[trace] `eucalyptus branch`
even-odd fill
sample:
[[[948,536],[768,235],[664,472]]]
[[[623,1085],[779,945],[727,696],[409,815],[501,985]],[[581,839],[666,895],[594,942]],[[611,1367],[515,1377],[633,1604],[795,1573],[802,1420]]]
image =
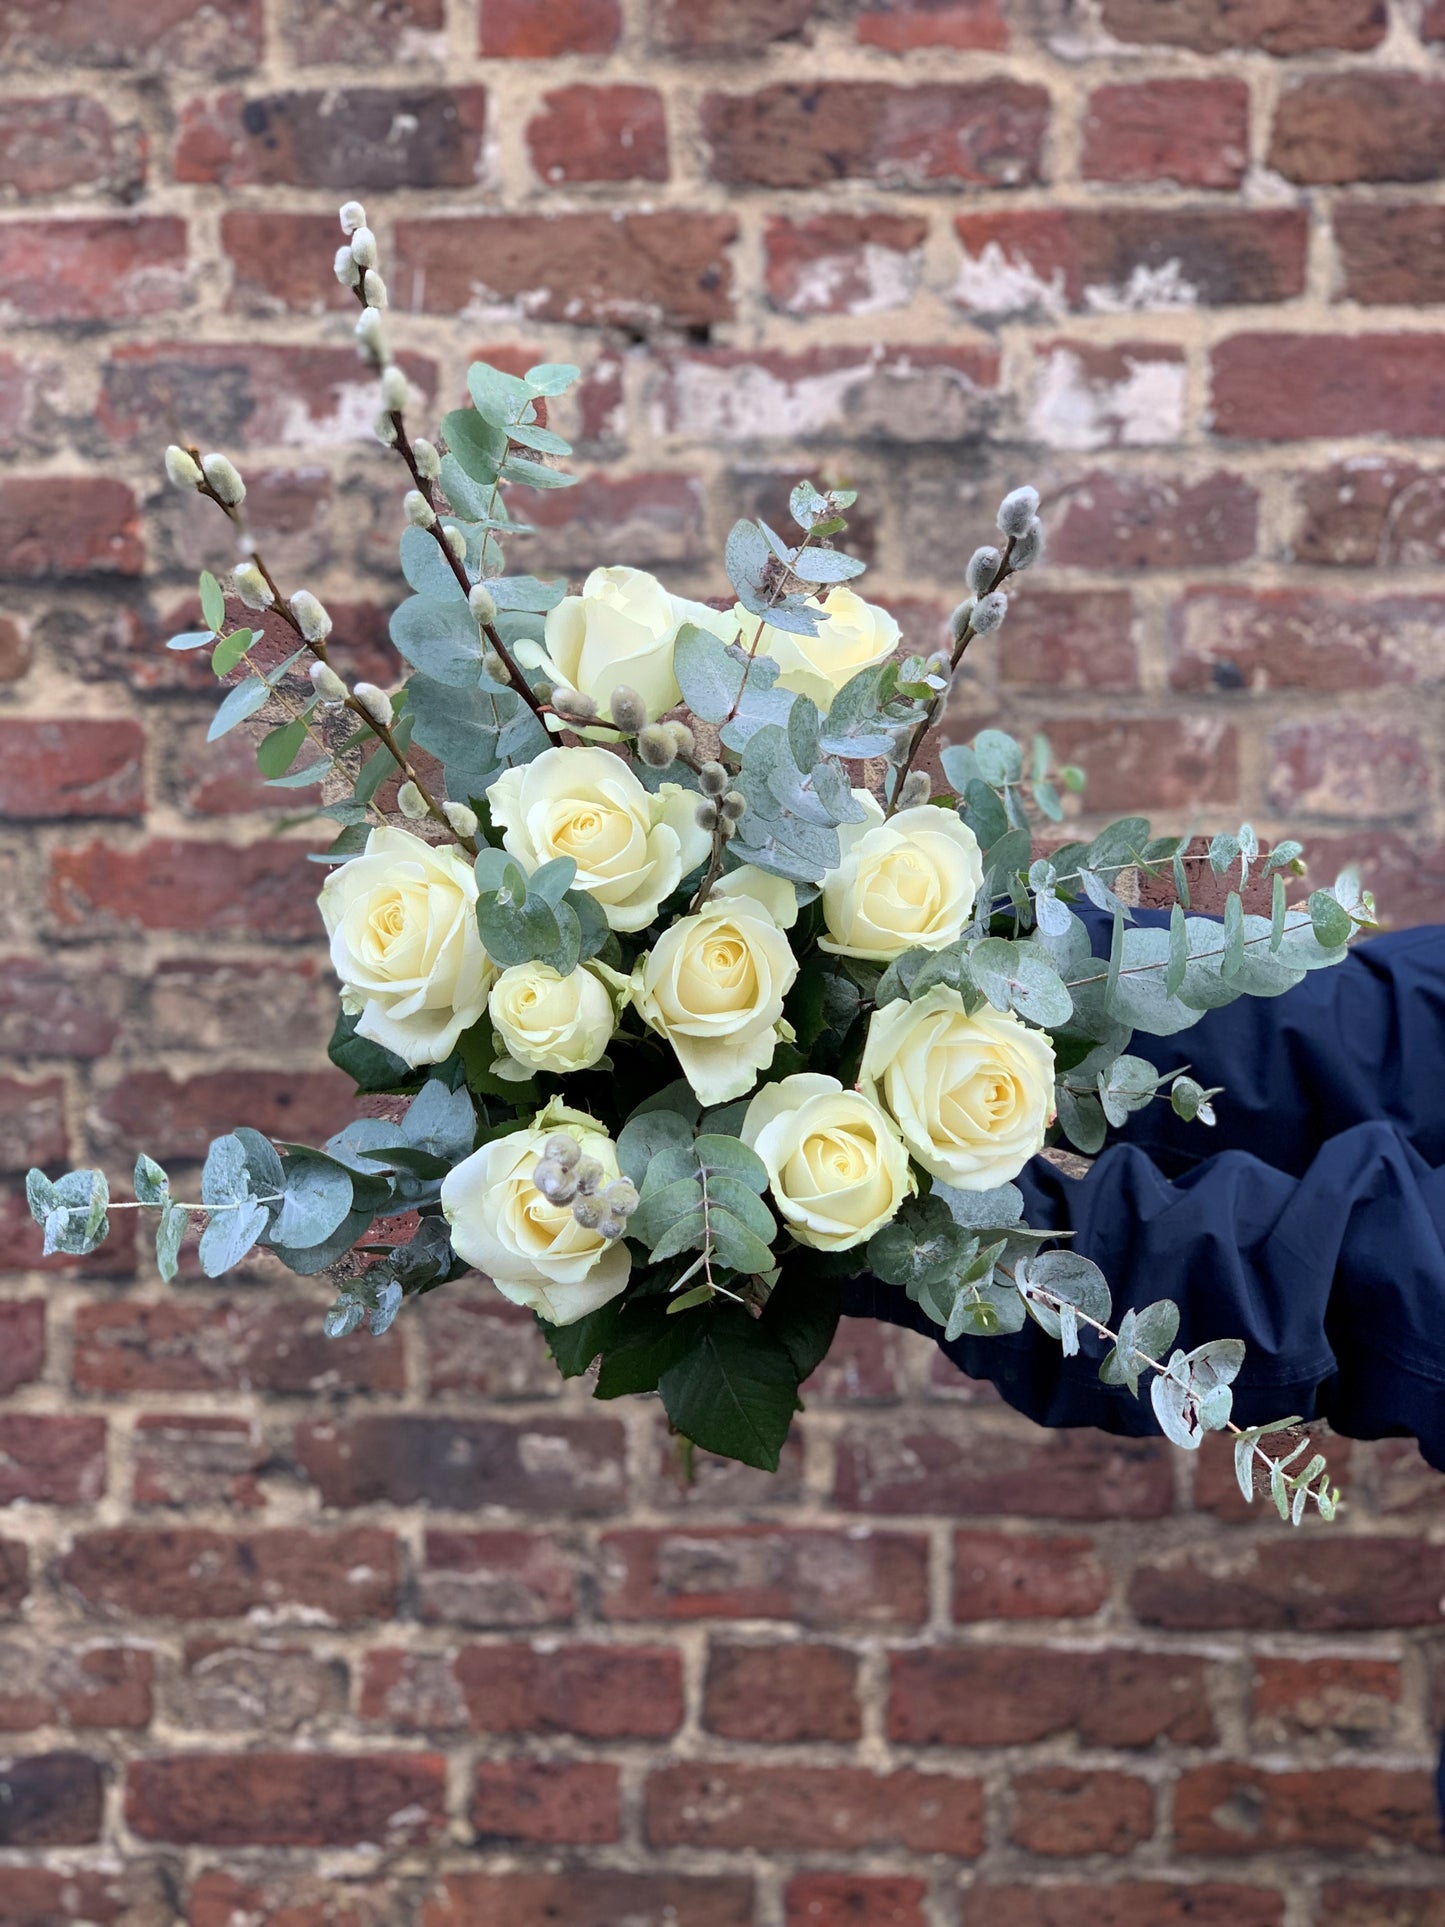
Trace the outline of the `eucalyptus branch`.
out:
[[[758,625],[748,649],[738,690],[732,706],[720,727],[724,727],[736,717],[739,711],[764,630],[767,625],[767,618],[765,614],[759,618]],[[801,582],[802,578],[794,578],[791,569],[780,565],[780,572],[772,590],[767,599],[766,607],[770,608],[787,593],[790,578]],[[812,541],[813,531],[807,528],[798,547],[798,553]]]

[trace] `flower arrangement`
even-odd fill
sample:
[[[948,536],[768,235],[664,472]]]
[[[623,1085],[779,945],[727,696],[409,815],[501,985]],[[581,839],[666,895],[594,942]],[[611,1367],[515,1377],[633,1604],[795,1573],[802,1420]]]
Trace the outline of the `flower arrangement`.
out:
[[[1216,836],[1206,859],[1217,874],[1272,876],[1272,914],[1250,916],[1233,888],[1222,922],[1191,916],[1186,847],[1131,816],[1080,842],[1061,826],[1083,773],[994,729],[940,751],[945,794],[917,764],[970,644],[1004,627],[1011,584],[1044,550],[1037,492],[1021,486],[999,504],[997,536],[970,557],[948,649],[907,654],[897,622],[855,588],[865,565],[840,546],[853,494],[798,483],[786,537],[759,520],[734,526],[724,558],[736,599],[721,609],[677,596],[640,569],[599,567],[577,588],[506,571],[502,546],[528,533],[513,504],[573,481],[548,411],[579,371],[545,363],[518,377],[478,362],[435,442],[411,435],[409,384],[387,349],[376,244],[357,202],[345,204],[335,273],[358,297],[357,345],[380,379],[378,437],[408,469],[399,559],[411,593],[391,618],[391,638],[409,673],[396,690],[347,680],[332,660],[331,617],[313,593],[281,586],[246,534],[244,480],[225,455],[172,445],[169,479],[215,503],[241,538],[229,586],[201,575],[203,626],[168,645],[206,651],[226,689],[209,736],[250,725],[266,780],[317,797],[310,815],[336,825],[318,901],[342,995],[330,1055],[387,1114],[361,1117],[320,1147],[276,1143],[244,1126],[211,1144],[193,1204],[147,1156],[136,1163],[133,1202],[113,1203],[102,1172],[29,1173],[28,1196],[50,1252],[94,1249],[117,1208],[155,1210],[157,1263],[169,1280],[193,1223],[207,1276],[238,1266],[259,1246],[293,1272],[336,1280],[327,1331],[385,1333],[405,1304],[476,1268],[537,1317],[563,1374],[596,1368],[597,1397],[656,1392],[684,1441],[775,1468],[805,1381],[829,1348],[843,1279],[868,1272],[910,1296],[948,1337],[1016,1332],[1031,1317],[1070,1353],[1098,1349],[1105,1381],[1149,1391],[1161,1428],[1185,1449],[1228,1427],[1247,1496],[1262,1463],[1282,1515],[1336,1506],[1322,1457],[1274,1459],[1260,1440],[1294,1422],[1241,1430],[1230,1418],[1239,1340],[1175,1349],[1179,1313],[1167,1298],[1112,1322],[1110,1290],[1096,1267],[1027,1225],[1013,1178],[1056,1138],[1092,1154],[1130,1113],[1158,1100],[1207,1127],[1215,1094],[1128,1051],[1133,1031],[1169,1035],[1238,995],[1274,996],[1340,957],[1373,908],[1350,874],[1292,905],[1285,877],[1303,872],[1297,843],[1262,852],[1250,827]],[[1133,920],[1125,877],[1172,870],[1177,897],[1167,930]],[[1109,955],[1095,956],[1079,907],[1089,901],[1112,921]],[[294,645],[274,662],[266,623]]]

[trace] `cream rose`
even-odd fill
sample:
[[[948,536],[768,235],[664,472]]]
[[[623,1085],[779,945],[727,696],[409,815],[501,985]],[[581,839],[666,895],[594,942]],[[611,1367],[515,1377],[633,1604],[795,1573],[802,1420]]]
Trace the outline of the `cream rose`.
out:
[[[633,970],[632,1000],[645,1021],[668,1040],[693,1091],[704,1105],[720,1104],[742,1095],[753,1086],[758,1071],[770,1065],[779,1037],[792,1034],[782,1020],[783,1001],[799,969],[786,940],[762,905],[749,896],[707,902],[700,911],[675,922]]]
[[[460,1035],[481,1017],[495,970],[481,943],[476,924],[477,887],[471,864],[452,846],[434,846],[399,828],[380,827],[371,830],[365,851],[330,872],[320,892],[320,909],[330,940],[332,964],[342,982],[342,1008],[359,1018],[356,1031],[414,1066],[446,1059]]]
[[[594,699],[603,720],[609,722],[612,690],[627,684],[641,695],[653,721],[682,701],[673,666],[673,651],[679,629],[686,623],[699,625],[730,641],[736,630],[731,618],[694,601],[672,595],[654,576],[640,569],[619,566],[595,569],[585,580],[581,594],[567,596],[546,615],[544,645],[520,645],[519,652],[530,667],[543,667],[553,682]]]
[[[968,922],[983,878],[982,853],[973,831],[951,810],[928,805],[902,810],[885,822],[881,807],[868,791],[853,791],[868,812],[867,821],[839,825],[840,865],[824,878],[822,894],[826,933],[819,938],[820,949],[886,963],[910,948],[941,949],[957,940]]]
[[[577,864],[575,887],[593,895],[614,930],[636,931],[652,921],[662,900],[709,854],[710,838],[695,822],[699,797],[675,784],[663,784],[656,795],[650,794],[620,757],[600,747],[580,746],[547,749],[524,767],[504,770],[487,793],[493,822],[504,830],[504,846],[529,872],[554,859],[570,856]]]
[[[902,637],[899,625],[889,613],[865,601],[849,587],[833,587],[825,603],[814,595],[807,598],[807,606],[821,610],[825,618],[815,635],[807,636],[765,626],[758,647],[779,665],[778,687],[809,697],[825,716],[839,690],[858,673],[888,659],[896,650]],[[749,643],[757,621],[738,605],[735,616],[744,639]]]
[[[878,1009],[871,1020],[859,1075],[859,1088],[882,1105],[897,1122],[913,1157],[933,1176],[960,1190],[985,1190],[1012,1180],[1042,1147],[1054,1110],[1054,1054],[1048,1036],[987,1005],[969,1016],[956,989],[939,986],[914,1003],[898,1000]]]
[[[555,1101],[530,1126],[490,1141],[457,1165],[442,1182],[441,1201],[456,1254],[490,1276],[503,1295],[557,1325],[572,1324],[618,1295],[627,1285],[632,1259],[623,1241],[612,1242],[578,1224],[569,1205],[551,1203],[531,1181],[548,1136],[562,1130],[575,1138],[584,1156],[598,1160],[608,1180],[620,1175],[615,1145],[596,1121]]]
[[[614,994],[601,973],[625,988],[627,980],[601,966],[579,965],[564,977],[549,965],[534,961],[509,967],[498,976],[488,998],[488,1010],[496,1033],[511,1059],[526,1069],[561,1074],[590,1068],[604,1056],[616,1026]]]
[[[820,1073],[801,1073],[764,1086],[750,1102],[740,1136],[767,1167],[772,1194],[782,1218],[800,1243],[823,1250],[845,1250],[860,1244],[889,1221],[916,1187],[907,1151],[895,1124],[871,1098],[843,1087],[838,1080]]]

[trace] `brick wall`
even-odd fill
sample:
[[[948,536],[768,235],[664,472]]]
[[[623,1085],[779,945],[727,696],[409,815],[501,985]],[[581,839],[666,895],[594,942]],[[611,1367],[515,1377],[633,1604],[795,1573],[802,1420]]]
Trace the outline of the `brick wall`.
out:
[[[1383,906],[1401,922],[1440,912],[1445,578],[1445,7],[1425,0],[489,0],[359,0],[0,0],[0,678],[2,1161],[187,1160],[233,1121],[312,1138],[348,1108],[320,1048],[334,1010],[298,840],[274,841],[245,743],[205,750],[208,671],[158,645],[190,616],[195,567],[227,560],[220,522],[158,485],[159,447],[179,430],[238,456],[277,572],[326,594],[357,670],[375,673],[394,576],[395,480],[363,434],[373,408],[328,271],[337,199],[362,193],[383,243],[411,375],[440,402],[476,351],[574,356],[588,373],[572,422],[588,479],[539,503],[539,568],[628,560],[715,594],[722,533],[801,472],[856,485],[875,587],[927,637],[1004,483],[1033,479],[1047,498],[1052,564],[977,658],[970,719],[1043,724],[1093,771],[1093,809],[1150,808],[1165,825],[1296,827],[1328,863],[1368,831]],[[650,1408],[597,1407],[560,1389],[526,1324],[478,1288],[427,1301],[386,1342],[322,1340],[316,1291],[272,1276],[165,1291],[128,1249],[45,1270],[12,1189],[0,1225],[0,1787],[0,1922],[146,1927],[994,1927],[1442,1927],[1429,1769],[1445,1706],[1445,1490],[1401,1444],[1337,1452],[1352,1504],[1332,1532],[1248,1523],[1222,1460],[1034,1432],[898,1334],[850,1328],[775,1481],[711,1463],[684,1489]]]

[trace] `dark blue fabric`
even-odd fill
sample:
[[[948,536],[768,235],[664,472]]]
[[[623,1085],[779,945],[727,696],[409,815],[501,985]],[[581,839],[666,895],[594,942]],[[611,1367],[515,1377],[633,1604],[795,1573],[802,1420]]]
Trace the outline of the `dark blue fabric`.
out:
[[[1414,1435],[1432,1466],[1445,1466],[1445,1154],[1445,927],[1427,927],[1366,941],[1335,969],[1313,973],[1282,999],[1240,999],[1172,1039],[1136,1037],[1131,1048],[1168,1070],[1187,1063],[1203,1084],[1224,1086],[1216,1128],[1184,1124],[1160,1101],[1139,1115],[1080,1180],[1039,1159],[1020,1176],[1029,1224],[1074,1231],[1073,1247],[1101,1266],[1119,1311],[1166,1295],[1180,1304],[1183,1347],[1226,1335],[1244,1338],[1248,1355],[1236,1387],[1235,1415],[1245,1424],[1295,1414],[1326,1418],[1346,1437]],[[1010,1404],[1043,1424],[1142,1434],[1157,1430],[1148,1402],[1098,1382],[1097,1354],[1069,1359],[1033,1323],[1012,1337],[960,1340],[943,1348],[966,1374],[992,1380]],[[848,1288],[844,1309],[937,1334],[938,1329],[896,1289],[865,1279]],[[1095,949],[1107,950],[1107,920],[1093,918]]]

